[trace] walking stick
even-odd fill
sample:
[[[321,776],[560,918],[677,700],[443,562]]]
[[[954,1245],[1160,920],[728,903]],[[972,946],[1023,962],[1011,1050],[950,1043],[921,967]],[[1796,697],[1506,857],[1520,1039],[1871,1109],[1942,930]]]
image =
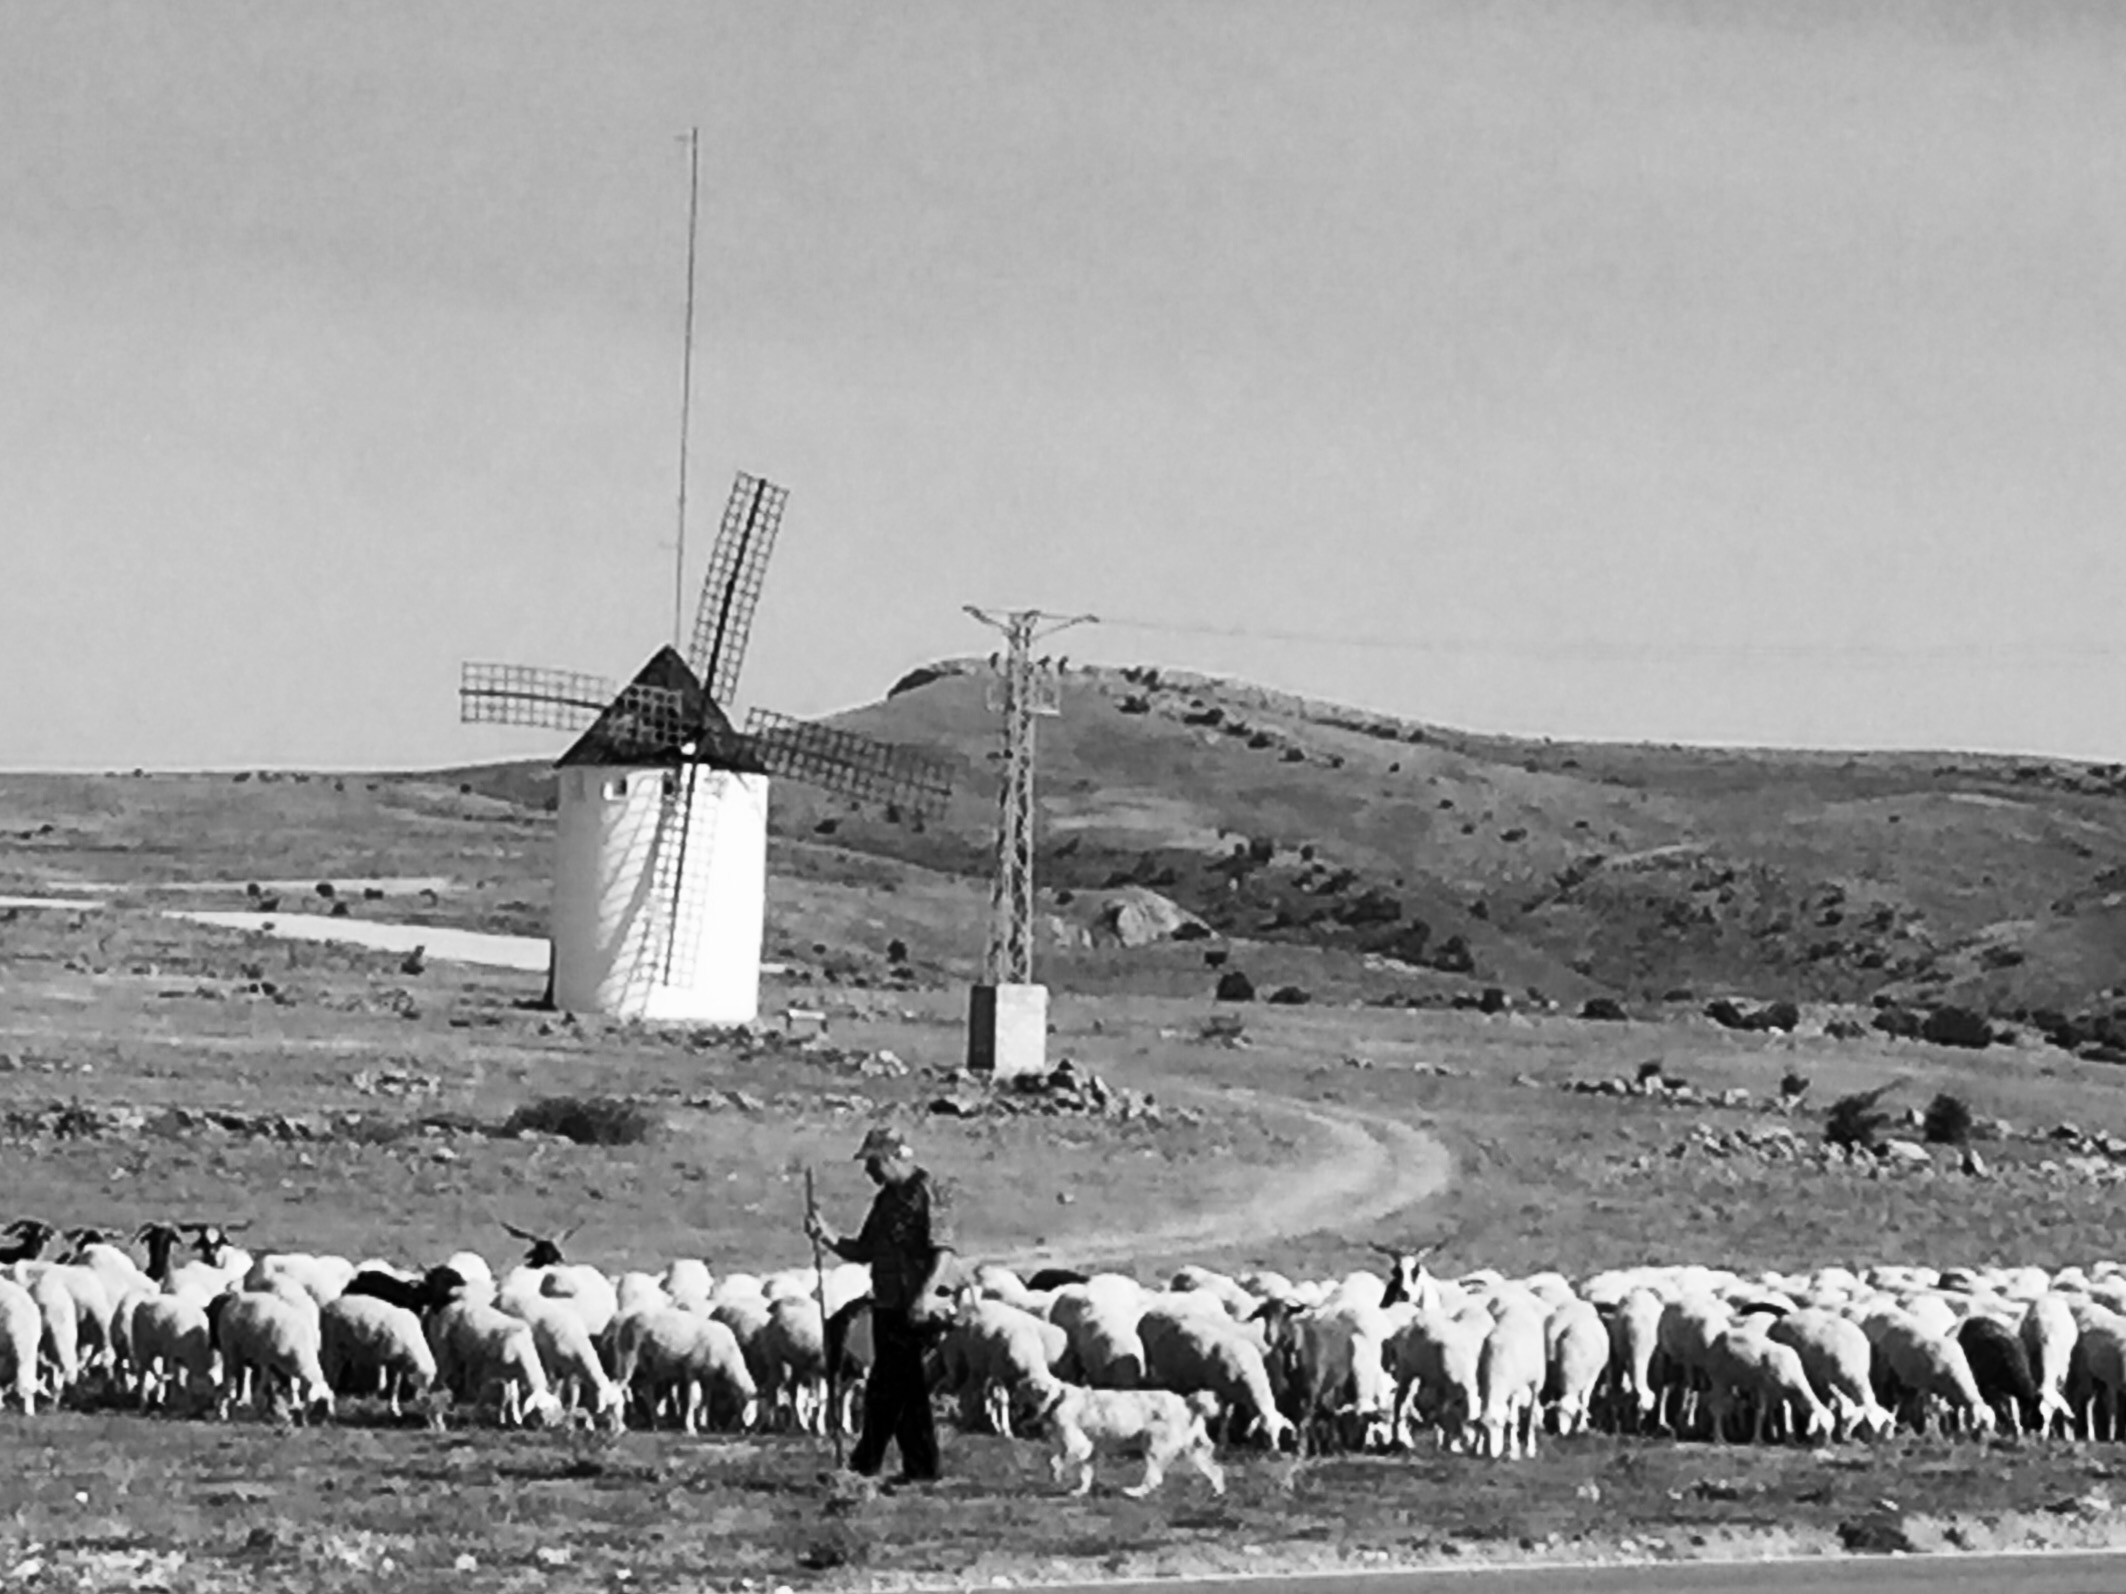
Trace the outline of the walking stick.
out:
[[[817,1291],[822,1318],[823,1345],[826,1355],[826,1400],[825,1423],[832,1437],[836,1468],[840,1469],[844,1463],[844,1447],[838,1400],[837,1354],[829,1334],[829,1317],[822,1246],[815,1233],[812,1239]],[[808,1219],[816,1213],[812,1170],[808,1164],[805,1169],[805,1198]]]

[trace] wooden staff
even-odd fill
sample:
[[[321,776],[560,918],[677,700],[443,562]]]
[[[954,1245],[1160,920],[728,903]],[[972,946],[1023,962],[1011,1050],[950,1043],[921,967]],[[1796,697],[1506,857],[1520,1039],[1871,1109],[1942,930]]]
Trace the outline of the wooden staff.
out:
[[[822,1317],[823,1346],[826,1354],[826,1400],[825,1422],[832,1437],[836,1468],[844,1464],[844,1449],[838,1402],[837,1359],[828,1333],[829,1317],[822,1246],[815,1232],[812,1238],[816,1277],[816,1290]],[[808,1164],[805,1168],[805,1195],[807,1218],[812,1218],[816,1213],[812,1170]],[[809,1221],[806,1228],[811,1231],[812,1225]]]

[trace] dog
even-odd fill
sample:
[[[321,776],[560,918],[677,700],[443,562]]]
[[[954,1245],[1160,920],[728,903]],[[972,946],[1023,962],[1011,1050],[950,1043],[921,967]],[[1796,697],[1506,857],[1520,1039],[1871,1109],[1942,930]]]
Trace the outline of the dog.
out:
[[[1224,1473],[1214,1458],[1208,1423],[1216,1413],[1216,1398],[1204,1392],[1186,1397],[1169,1391],[1144,1389],[1097,1389],[1046,1379],[1032,1387],[1038,1423],[1052,1445],[1051,1472],[1060,1485],[1074,1467],[1078,1473],[1074,1494],[1087,1495],[1092,1487],[1095,1455],[1100,1451],[1145,1457],[1141,1481],[1121,1491],[1131,1498],[1144,1498],[1159,1486],[1169,1466],[1178,1460],[1189,1464],[1206,1479],[1215,1495],[1225,1493]]]

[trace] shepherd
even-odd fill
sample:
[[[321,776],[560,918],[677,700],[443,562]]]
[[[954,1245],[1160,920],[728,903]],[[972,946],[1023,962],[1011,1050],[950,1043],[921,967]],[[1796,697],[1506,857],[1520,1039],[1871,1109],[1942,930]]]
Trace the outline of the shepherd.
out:
[[[947,1325],[950,1283],[956,1254],[949,1195],[943,1186],[915,1162],[910,1144],[894,1129],[881,1125],[868,1131],[856,1155],[879,1190],[858,1234],[839,1236],[815,1210],[807,1210],[806,1232],[845,1260],[870,1265],[874,1360],[865,1389],[861,1434],[848,1462],[852,1472],[869,1477],[881,1470],[889,1440],[898,1442],[902,1470],[891,1481],[896,1485],[935,1483],[940,1474],[940,1458],[925,1366],[927,1343]]]

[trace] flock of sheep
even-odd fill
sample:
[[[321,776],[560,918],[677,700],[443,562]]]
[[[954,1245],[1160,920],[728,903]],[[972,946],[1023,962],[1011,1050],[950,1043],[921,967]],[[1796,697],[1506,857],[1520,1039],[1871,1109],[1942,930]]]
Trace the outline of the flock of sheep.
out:
[[[1874,1439],[1900,1428],[2118,1437],[2126,1372],[2126,1270],[2105,1262],[2085,1269],[1881,1267],[1747,1275],[1695,1266],[1615,1270],[1573,1282],[1560,1274],[1435,1276],[1421,1251],[1340,1278],[1313,1280],[1185,1267],[1155,1285],[1122,1274],[974,1267],[936,1309],[935,1387],[973,1428],[1049,1436],[1057,1474],[1089,1487],[1093,1450],[1122,1447],[1147,1454],[1146,1489],[1179,1457],[1221,1488],[1212,1443],[1314,1451],[1436,1446],[1498,1459],[1534,1455],[1540,1432],[1635,1431],[1726,1441]],[[512,1229],[529,1250],[501,1273],[470,1250],[423,1269],[307,1253],[246,1253],[215,1225],[147,1223],[129,1240],[21,1219],[0,1232],[0,1394],[26,1411],[71,1399],[188,1413],[285,1410],[304,1421],[357,1397],[436,1423],[480,1412],[504,1423],[821,1430],[852,1423],[869,1350],[868,1271],[858,1264],[718,1276],[697,1259],[615,1275],[562,1257],[559,1240]]]

